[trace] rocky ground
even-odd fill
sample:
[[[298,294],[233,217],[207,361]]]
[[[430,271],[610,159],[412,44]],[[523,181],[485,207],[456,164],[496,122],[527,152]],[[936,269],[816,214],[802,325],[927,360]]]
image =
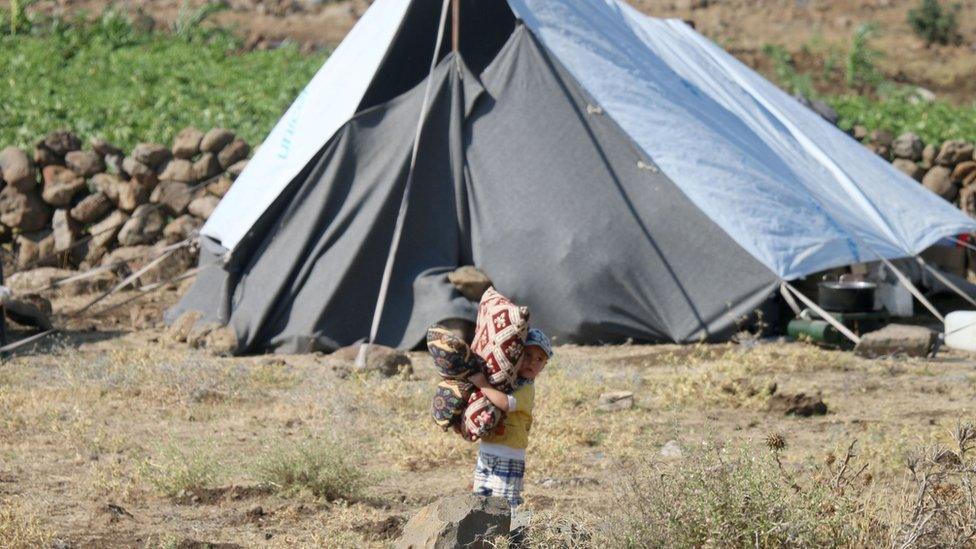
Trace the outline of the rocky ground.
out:
[[[355,373],[348,357],[313,355],[219,358],[177,342],[158,318],[181,292],[175,285],[125,307],[68,325],[67,331],[0,363],[0,546],[105,547],[197,547],[199,542],[262,546],[382,547],[399,536],[404,522],[426,503],[468,490],[475,448],[436,428],[429,417],[430,398],[437,377],[425,353],[410,353],[411,365],[385,372]],[[800,475],[856,440],[860,463],[866,463],[875,489],[885,498],[899,495],[905,454],[915,446],[943,441],[956,422],[973,419],[976,357],[950,354],[931,359],[864,360],[849,353],[820,350],[803,344],[750,344],[744,345],[559,347],[553,364],[540,376],[526,487],[527,508],[540,517],[598,517],[612,514],[629,465],[649,459],[678,465],[707,443],[762,456],[768,435],[781,435],[787,445],[780,455],[786,469]],[[355,479],[359,487],[333,493],[320,477],[338,450],[346,461],[342,478]],[[55,312],[71,311],[86,296],[52,296]],[[267,464],[290,464],[299,473],[287,477]],[[109,299],[107,307],[133,296],[126,293]]]
[[[694,22],[698,29],[747,63],[767,73],[772,74],[771,60],[761,51],[765,44],[781,45],[795,55],[800,70],[824,70],[824,58],[832,45],[848,48],[854,30],[861,24],[875,22],[880,31],[872,44],[885,54],[877,63],[889,80],[923,86],[941,96],[960,103],[970,103],[976,89],[976,80],[970,77],[976,70],[976,0],[960,0],[959,30],[963,40],[957,45],[928,47],[911,32],[906,19],[908,11],[920,3],[915,0],[872,0],[857,2],[837,0],[631,0],[632,4],[645,13],[658,17],[675,17]],[[271,47],[287,38],[312,48],[329,47],[339,42],[370,4],[369,0],[227,0],[228,10],[215,16],[216,21],[236,27],[251,47]],[[129,11],[141,10],[163,25],[178,18],[184,0],[133,0],[115,5]],[[96,13],[111,2],[104,0],[40,0],[33,9],[68,12],[84,10]],[[207,3],[202,0],[188,0],[190,7]],[[824,91],[844,91],[843,82],[838,80],[837,89]]]

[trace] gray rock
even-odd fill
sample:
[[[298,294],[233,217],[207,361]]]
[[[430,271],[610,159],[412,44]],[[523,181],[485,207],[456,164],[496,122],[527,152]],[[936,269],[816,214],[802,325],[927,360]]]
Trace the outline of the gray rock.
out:
[[[926,357],[930,352],[937,336],[936,332],[925,327],[899,324],[891,324],[881,329],[861,336],[861,342],[855,347],[855,353],[869,358],[892,355],[904,355],[916,357]]]
[[[922,180],[922,184],[931,191],[937,194],[946,200],[952,202],[957,198],[958,192],[958,185],[952,181],[951,174],[951,170],[945,166],[937,165],[930,169],[925,175]]]
[[[176,277],[184,273],[196,264],[197,257],[191,249],[185,248],[181,248],[168,255],[163,259],[153,268],[139,277],[139,283],[145,285],[171,280]],[[151,247],[149,259],[159,257],[164,253],[162,249],[169,244],[161,240]]]
[[[44,183],[41,195],[44,201],[55,207],[64,207],[70,204],[75,195],[82,191],[87,189],[85,179],[69,169],[59,166],[47,166],[42,169]]]
[[[210,152],[217,153],[235,139],[235,134],[228,130],[221,128],[215,128],[208,131],[203,137],[200,144],[200,150],[203,152]]]
[[[207,192],[219,198],[221,198],[228,192],[232,185],[232,181],[224,176],[208,184],[206,187]]]
[[[24,192],[32,190],[37,184],[35,167],[31,159],[25,152],[18,148],[14,147],[8,147],[0,151],[0,174],[2,174],[2,180],[6,181],[7,185],[15,187],[19,190]]]
[[[112,203],[105,193],[99,191],[84,198],[70,210],[71,217],[80,223],[87,224],[93,223],[104,217],[112,209]]]
[[[79,274],[79,271],[50,267],[42,267],[19,272],[11,275],[6,284],[17,294],[34,293],[55,283]],[[117,279],[114,274],[106,271],[92,277],[73,281],[58,286],[58,291],[70,296],[82,295],[106,290],[116,283]]]
[[[220,199],[210,194],[205,194],[190,202],[187,209],[192,215],[205,220],[209,218],[212,213],[219,203]]]
[[[244,170],[248,164],[248,160],[244,159],[237,162],[227,168],[227,173],[232,179],[236,180]]]
[[[129,217],[125,212],[119,210],[115,210],[104,219],[89,228],[89,233],[92,237],[93,248],[107,250],[112,242],[116,240],[116,236],[123,225],[128,221]]]
[[[161,164],[172,157],[172,153],[169,149],[162,145],[154,143],[138,143],[132,153],[132,157],[137,161],[153,169],[157,168]]]
[[[961,189],[959,200],[959,208],[971,217],[976,218],[976,185],[971,185]],[[970,272],[976,272],[976,265],[973,258],[976,257],[971,254],[974,252],[970,252]]]
[[[200,145],[204,135],[202,131],[194,127],[187,127],[180,131],[174,139],[172,150],[174,156],[178,158],[189,159],[197,155],[200,151]]]
[[[163,181],[176,181],[186,183],[192,183],[196,181],[196,174],[194,168],[194,164],[190,161],[185,159],[175,158],[161,164],[161,170],[159,174],[159,179]]]
[[[63,159],[67,153],[81,149],[82,144],[79,138],[69,131],[56,131],[50,133],[42,140],[41,144],[57,156]]]
[[[924,147],[924,143],[918,135],[912,132],[908,132],[901,135],[892,142],[892,153],[896,158],[905,159],[916,162],[921,160]]]
[[[132,179],[146,186],[153,187],[158,183],[158,178],[156,173],[152,168],[132,157],[126,157],[123,161],[123,168],[126,173],[130,175]]]
[[[101,263],[104,266],[114,265],[118,267],[118,271],[123,273],[136,271],[142,267],[152,259],[153,255],[153,247],[148,245],[137,245],[135,246],[126,246],[117,248],[108,253],[102,258]]]
[[[127,222],[121,227],[117,239],[122,246],[134,246],[152,243],[158,239],[164,228],[164,219],[158,207],[147,204],[137,207]]]
[[[445,549],[462,547],[485,548],[495,547],[497,538],[509,535],[511,524],[510,508],[506,500],[499,497],[483,497],[472,494],[465,494],[442,498],[422,508],[404,527],[402,535],[393,546],[398,549]]]
[[[867,138],[869,133],[866,127],[860,125],[856,125],[852,127],[851,133],[854,138],[859,141],[863,141]]]
[[[889,132],[885,130],[873,130],[870,135],[870,141],[879,145],[882,145],[890,149],[892,145],[894,140],[894,136]]]
[[[951,177],[952,180],[963,185],[969,185],[976,180],[976,161],[969,160],[971,161],[963,161],[956,165],[952,172]]]
[[[227,169],[239,161],[246,159],[251,150],[249,146],[243,139],[237,138],[220,150],[217,157],[222,168]]]
[[[105,165],[101,157],[94,151],[79,151],[70,151],[65,157],[65,162],[66,166],[77,174],[83,177],[90,177],[98,173],[105,171]]]
[[[939,151],[938,148],[931,144],[929,144],[923,149],[921,165],[924,169],[929,169],[935,165],[935,159],[937,156]]]
[[[101,138],[93,138],[90,142],[91,149],[96,153],[102,157],[111,156],[124,156],[123,151],[118,147]]]
[[[202,312],[195,310],[188,310],[181,314],[170,326],[167,332],[168,338],[175,342],[186,342],[188,336],[193,327],[203,316]]]
[[[484,292],[493,284],[484,272],[477,268],[472,266],[463,266],[448,274],[448,279],[462,295],[471,301],[479,303]]]
[[[214,153],[204,153],[193,165],[193,174],[196,181],[202,181],[218,175],[221,171],[221,167],[219,161]]]
[[[896,158],[892,163],[896,168],[917,181],[921,182],[926,172],[913,161],[905,158]]]
[[[96,193],[102,193],[115,205],[118,201],[119,189],[125,182],[122,178],[117,175],[104,173],[98,174],[91,178],[90,183]]]
[[[190,188],[187,184],[173,181],[163,181],[153,191],[150,198],[151,203],[161,204],[168,215],[175,216],[181,215],[186,211],[189,204],[193,199],[193,194]]]
[[[202,226],[202,221],[188,214],[185,214],[174,219],[165,226],[163,232],[163,236],[168,243],[172,244],[188,238],[197,230]]]
[[[23,193],[10,185],[0,190],[0,222],[9,227],[15,228],[25,232],[37,231],[45,227],[49,219],[50,211],[46,204],[41,199],[35,191]]]
[[[659,452],[660,456],[665,459],[672,460],[681,459],[683,456],[683,450],[677,440],[670,440],[664,444]]]
[[[105,166],[106,166],[105,172],[111,174],[119,176],[124,179],[129,179],[130,175],[124,170],[124,156],[120,155],[108,155],[104,157]]]
[[[935,159],[935,163],[942,166],[952,167],[960,162],[973,159],[974,151],[974,147],[972,143],[958,140],[945,141],[942,146],[938,155]]]
[[[42,168],[49,165],[63,165],[63,158],[58,156],[53,152],[41,143],[36,146],[34,150],[33,160],[35,165]]]
[[[612,391],[601,394],[598,401],[597,410],[605,412],[612,412],[628,410],[634,407],[634,396],[633,392],[627,391]]]
[[[408,355],[392,348],[377,344],[369,345],[365,360],[364,371],[375,372],[387,377],[398,375],[402,369],[412,367],[412,362]],[[335,351],[329,357],[345,361],[355,361],[359,353],[360,344],[354,344]]]
[[[56,266],[58,262],[55,253],[53,236],[50,230],[42,230],[33,232],[23,233],[17,236],[15,240],[18,255],[17,264],[19,270],[31,269],[44,266]]]
[[[135,180],[120,182],[117,187],[118,191],[116,203],[119,209],[128,212],[132,212],[142,205],[147,203],[151,194],[151,188]]]
[[[68,209],[59,209],[54,212],[52,219],[52,231],[55,250],[61,252],[70,250],[77,241],[80,230],[78,224],[69,214]]]

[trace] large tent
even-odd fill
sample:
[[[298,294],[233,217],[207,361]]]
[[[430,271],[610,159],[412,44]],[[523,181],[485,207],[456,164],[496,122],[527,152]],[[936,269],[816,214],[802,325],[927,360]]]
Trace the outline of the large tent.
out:
[[[840,265],[914,256],[944,237],[976,230],[976,223],[780,90],[681,21],[648,18],[619,0],[460,0],[457,22],[447,0],[376,0],[286,113],[202,229],[201,274],[170,317],[192,308],[235,329],[241,352],[330,350],[370,337],[377,343],[406,348],[419,343],[428,324],[449,318],[475,319],[475,308],[449,282],[445,274],[463,264],[484,269],[501,291],[532,309],[532,321],[562,342],[677,341],[723,338],[787,281]]]

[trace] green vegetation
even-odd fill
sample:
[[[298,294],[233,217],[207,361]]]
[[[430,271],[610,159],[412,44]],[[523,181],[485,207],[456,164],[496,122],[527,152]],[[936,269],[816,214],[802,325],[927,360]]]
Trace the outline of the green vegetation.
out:
[[[962,39],[958,31],[956,16],[960,9],[960,4],[954,4],[950,9],[944,9],[938,0],[922,0],[918,7],[909,11],[908,16],[908,22],[916,34],[925,40],[928,45],[937,44],[956,44]]]
[[[350,450],[328,441],[285,443],[277,444],[257,463],[254,474],[256,478],[271,485],[275,488],[287,492],[295,492],[306,491],[314,496],[331,501],[340,500],[352,501],[361,498],[370,478],[366,471],[354,462],[357,457],[350,454]]]
[[[0,9],[0,111],[0,145],[31,146],[38,137],[57,129],[72,129],[84,139],[99,136],[128,149],[138,141],[168,142],[182,128],[191,124],[204,129],[216,126],[229,127],[251,143],[259,143],[325,59],[325,55],[302,55],[293,44],[271,51],[240,53],[240,43],[229,32],[204,26],[205,18],[219,8],[208,6],[183,12],[169,33],[153,31],[142,13],[130,18],[109,9],[96,18],[80,16],[73,19],[47,18],[23,10],[24,0],[18,1],[8,10]]]
[[[870,41],[878,30],[876,25],[869,23],[859,26],[853,35],[850,49],[846,59],[846,65],[845,78],[848,86],[862,92],[868,92],[876,89],[885,79],[876,66],[877,61],[883,56],[882,52],[871,47]]]
[[[142,475],[156,490],[167,496],[174,497],[210,488],[217,477],[217,464],[212,451],[207,451],[199,447],[185,448],[174,443],[159,448],[156,458],[147,459],[142,462],[140,468]]]
[[[840,116],[840,126],[846,130],[856,125],[861,125],[869,129],[886,129],[895,135],[910,131],[916,133],[927,143],[937,144],[950,139],[958,139],[976,143],[976,103],[968,106],[956,106],[944,101],[926,102],[917,98],[916,91],[910,87],[899,87],[892,89],[878,99],[867,96],[852,94],[828,97],[824,99],[836,109]]]

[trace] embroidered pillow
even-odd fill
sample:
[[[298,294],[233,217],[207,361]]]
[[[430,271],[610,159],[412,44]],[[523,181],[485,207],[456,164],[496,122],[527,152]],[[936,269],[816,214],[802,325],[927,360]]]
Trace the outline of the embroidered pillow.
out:
[[[466,440],[473,442],[478,440],[492,431],[498,425],[502,418],[503,412],[491,403],[481,390],[474,390],[469,397],[466,407],[463,412],[463,420],[461,424],[461,436]]]
[[[466,406],[474,388],[473,384],[455,380],[446,380],[437,385],[432,404],[432,415],[435,423],[445,431],[453,427],[459,427]]]
[[[528,329],[529,312],[528,308],[517,305],[491,287],[483,295],[479,307],[475,335],[471,350],[485,361],[485,374],[493,387],[508,393],[513,389],[517,375],[516,364],[521,356]]]
[[[427,334],[427,346],[439,374],[446,379],[465,380],[473,374],[485,371],[484,359],[473,353],[467,343],[442,326],[434,325],[429,328]]]

